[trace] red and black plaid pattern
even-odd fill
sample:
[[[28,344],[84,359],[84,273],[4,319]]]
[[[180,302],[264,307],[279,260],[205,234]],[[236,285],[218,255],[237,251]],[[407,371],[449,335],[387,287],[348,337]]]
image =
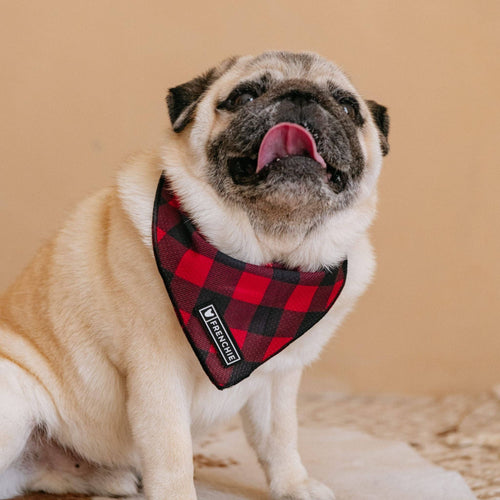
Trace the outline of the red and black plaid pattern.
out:
[[[347,259],[338,268],[316,272],[304,272],[287,269],[277,264],[258,266],[239,261],[219,251],[205,239],[181,210],[177,199],[170,189],[168,181],[162,177],[159,182],[155,201],[153,219],[153,245],[158,267],[185,334],[210,380],[220,389],[232,386],[249,376],[256,368],[305,333],[321,319],[333,305],[343,288],[347,271]],[[237,345],[240,360],[228,366],[201,321],[199,309],[213,304]]]

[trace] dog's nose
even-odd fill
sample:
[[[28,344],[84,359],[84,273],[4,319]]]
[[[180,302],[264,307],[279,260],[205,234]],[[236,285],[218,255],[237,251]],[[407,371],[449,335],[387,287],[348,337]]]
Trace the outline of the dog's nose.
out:
[[[303,91],[293,90],[283,95],[281,99],[286,99],[290,101],[295,105],[300,107],[304,107],[312,102],[316,102],[315,96],[311,93]]]

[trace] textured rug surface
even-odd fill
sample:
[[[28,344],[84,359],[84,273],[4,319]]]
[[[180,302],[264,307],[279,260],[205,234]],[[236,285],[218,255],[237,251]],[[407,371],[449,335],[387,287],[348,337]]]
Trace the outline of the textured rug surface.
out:
[[[326,426],[322,428],[303,425],[300,431],[300,449],[304,462],[312,475],[332,488],[338,500],[472,500],[476,498],[459,474],[431,464],[405,443],[374,438],[361,432]],[[196,475],[198,491],[200,500],[259,500],[267,498],[267,490],[263,474],[253,453],[246,443],[241,429],[233,429],[213,436],[201,445],[198,460],[202,458],[207,465],[198,468]]]
[[[345,481],[350,481],[347,474],[344,479],[332,470],[345,471],[350,468],[350,475],[358,467],[365,471],[365,479],[369,485],[370,468],[373,467],[373,481],[380,479],[382,467],[390,462],[373,462],[373,457],[365,451],[373,445],[388,457],[403,453],[410,463],[406,471],[410,479],[411,464],[421,466],[436,480],[446,479],[445,483],[461,489],[465,498],[469,498],[465,482],[478,499],[500,499],[500,387],[487,393],[472,395],[451,395],[443,397],[364,396],[335,393],[303,394],[298,404],[301,427],[301,446],[305,461],[313,475],[319,477],[323,474],[335,479],[334,486],[338,499],[389,498],[372,495],[363,497],[359,488],[348,490]],[[237,422],[227,428],[216,432],[203,441],[195,457],[197,481],[200,499],[265,498],[262,473],[258,469],[250,476],[241,472],[240,463],[242,459],[233,450],[244,449],[249,462],[256,459],[247,448]],[[50,500],[53,496],[36,494],[23,497],[27,500]],[[345,444],[349,453],[361,452],[358,459],[352,456],[347,461],[342,453]],[[448,497],[432,496],[419,496],[430,500]],[[392,469],[385,467],[384,476],[389,477]],[[398,478],[398,470],[395,465],[392,471]],[[359,442],[366,439],[364,447],[359,448]],[[314,440],[320,438],[322,444],[316,445]],[[218,488],[220,493],[214,493],[214,488]],[[324,456],[325,450],[332,455]],[[72,495],[65,500],[74,500]]]
[[[465,480],[478,499],[493,499],[500,500],[500,385],[489,392],[473,395],[451,395],[440,397],[370,396],[357,396],[328,393],[303,395],[299,404],[300,422],[318,428],[333,426],[362,431],[379,438],[404,441],[414,448],[421,456],[446,469],[459,472]]]

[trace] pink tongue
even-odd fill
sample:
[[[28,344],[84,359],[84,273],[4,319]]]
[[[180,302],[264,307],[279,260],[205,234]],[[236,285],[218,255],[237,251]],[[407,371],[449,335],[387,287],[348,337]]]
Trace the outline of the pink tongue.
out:
[[[316,143],[311,133],[301,126],[293,123],[284,122],[276,125],[267,132],[260,146],[257,165],[257,172],[259,172],[262,168],[278,158],[290,156],[308,156],[326,168],[326,163],[317,150]]]

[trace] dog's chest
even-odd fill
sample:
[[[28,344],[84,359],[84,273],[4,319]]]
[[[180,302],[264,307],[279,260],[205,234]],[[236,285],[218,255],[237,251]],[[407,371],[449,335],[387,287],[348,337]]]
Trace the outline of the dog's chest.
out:
[[[209,381],[208,377],[204,376],[197,381],[196,387],[192,398],[191,411],[192,433],[195,438],[206,431],[210,427],[224,423],[240,411],[248,400],[256,391],[261,390],[264,382],[267,377],[254,374],[249,378],[230,388],[220,391]]]

